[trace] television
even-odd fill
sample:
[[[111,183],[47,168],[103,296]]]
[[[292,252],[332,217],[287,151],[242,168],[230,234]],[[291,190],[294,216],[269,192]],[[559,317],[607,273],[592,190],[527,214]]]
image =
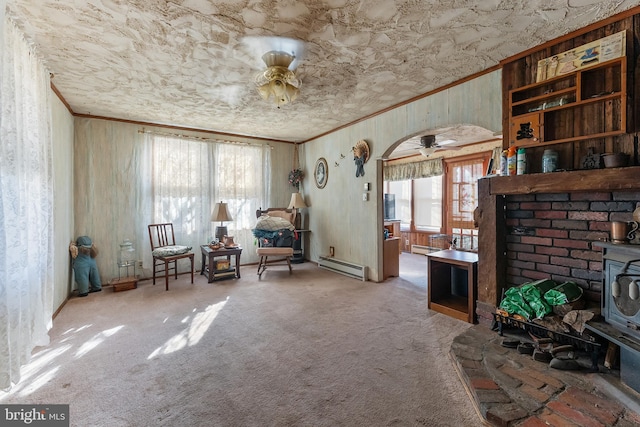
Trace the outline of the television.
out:
[[[395,206],[395,194],[387,193],[384,196],[384,220],[391,220],[396,219]]]

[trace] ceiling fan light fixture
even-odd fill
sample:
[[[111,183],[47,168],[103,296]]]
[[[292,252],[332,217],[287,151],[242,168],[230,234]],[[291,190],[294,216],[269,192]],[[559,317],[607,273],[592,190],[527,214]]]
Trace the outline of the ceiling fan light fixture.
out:
[[[295,56],[284,52],[275,51],[271,51],[264,54],[262,58],[268,67],[256,76],[255,80],[259,93],[264,100],[272,100],[278,108],[289,103],[294,101],[298,96],[301,83],[292,70],[287,68],[295,58]]]
[[[432,155],[436,150],[436,148],[434,147],[422,147],[424,148],[420,148],[419,151],[424,157],[428,157]]]

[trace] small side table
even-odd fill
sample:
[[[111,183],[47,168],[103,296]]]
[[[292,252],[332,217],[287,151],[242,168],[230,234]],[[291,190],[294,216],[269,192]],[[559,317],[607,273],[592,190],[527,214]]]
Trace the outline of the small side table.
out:
[[[210,283],[216,280],[221,280],[230,276],[227,274],[216,272],[216,258],[221,257],[225,257],[230,262],[232,255],[235,255],[235,266],[234,264],[235,271],[231,276],[240,279],[240,258],[242,250],[242,247],[228,248],[222,248],[215,250],[211,249],[208,245],[201,245],[202,259],[201,275],[206,275],[209,283]]]
[[[428,308],[469,323],[475,323],[475,316],[477,285],[477,269],[478,257],[476,253],[454,250],[443,250],[427,254],[428,302]]]
[[[291,263],[296,264],[305,262],[304,255],[304,246],[303,237],[305,233],[311,231],[306,229],[296,229],[295,231],[299,234],[299,238],[293,242],[293,251],[294,249],[293,255],[291,259]]]

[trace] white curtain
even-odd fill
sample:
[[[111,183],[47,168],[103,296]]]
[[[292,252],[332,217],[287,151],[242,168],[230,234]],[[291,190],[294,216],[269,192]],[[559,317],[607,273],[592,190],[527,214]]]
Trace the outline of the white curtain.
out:
[[[209,142],[170,135],[147,133],[137,148],[136,156],[141,167],[140,180],[138,184],[138,224],[135,228],[147,230],[148,224],[169,222],[173,223],[177,243],[192,246],[199,260],[200,246],[212,240],[216,224],[211,222],[211,214],[216,202],[225,201],[234,220],[226,224],[229,234],[234,236],[234,241],[243,247],[242,263],[258,261],[253,248],[253,238],[251,230],[256,221],[255,212],[261,206],[266,206],[270,176],[270,147]],[[152,260],[149,239],[138,243],[144,260]],[[186,272],[190,261],[184,260],[179,270]]]
[[[255,240],[252,231],[257,221],[256,212],[259,208],[268,205],[270,182],[270,146],[243,146],[217,143],[213,144],[214,174],[216,180],[215,195],[212,206],[217,202],[222,201],[227,203],[233,221],[226,224],[229,235],[234,235],[234,241],[243,247],[242,263],[257,262],[258,258],[254,250]],[[214,227],[219,224],[212,224]]]
[[[0,345],[0,388],[7,389],[20,380],[20,366],[27,363],[34,347],[49,344],[48,331],[51,327],[53,300],[53,197],[52,144],[50,125],[50,83],[47,71],[13,23],[4,16],[4,1],[0,5],[3,27],[0,49],[1,64],[0,87]]]

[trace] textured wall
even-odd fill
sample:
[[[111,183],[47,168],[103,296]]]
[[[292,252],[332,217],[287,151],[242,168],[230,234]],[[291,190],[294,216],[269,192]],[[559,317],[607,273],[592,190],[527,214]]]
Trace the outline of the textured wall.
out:
[[[72,289],[72,275],[70,265],[69,245],[70,241],[75,240],[74,234],[73,189],[73,125],[74,119],[62,102],[52,93],[51,100],[52,134],[53,142],[54,210],[54,304],[53,309],[54,313],[64,302]]]
[[[100,251],[97,260],[103,283],[118,276],[117,259],[120,243],[126,238],[132,239],[140,257],[140,247],[149,246],[147,229],[136,229],[136,204],[134,186],[141,167],[134,154],[134,142],[145,136],[138,132],[143,126],[113,121],[84,118],[75,118],[74,171],[75,185],[74,193],[75,235],[89,235]],[[271,152],[273,170],[272,175],[271,206],[287,206],[292,188],[288,183],[288,172],[292,165],[294,146],[288,143],[268,143],[275,148]],[[178,133],[211,138],[216,135],[181,131]],[[171,133],[171,130],[146,126],[146,130]],[[196,268],[200,267],[200,252],[196,249]],[[151,260],[143,260],[146,269]],[[248,253],[243,262],[251,258]],[[247,252],[254,248],[245,248]]]
[[[377,161],[408,136],[423,131],[458,124],[474,124],[493,131],[502,131],[501,86],[501,71],[495,71],[361,122],[305,144],[303,161],[307,175],[304,184],[305,197],[309,206],[310,251],[306,256],[315,261],[322,255],[328,255],[330,245],[335,247],[335,257],[360,265],[368,266],[370,280],[381,280],[382,258],[382,162]],[[352,148],[362,138],[370,145],[371,158],[365,165],[365,176],[356,179]],[[311,172],[319,157],[325,157],[329,166],[329,174],[326,186],[322,190],[315,187]],[[364,182],[372,183],[368,202],[362,199]]]
[[[500,72],[496,71],[460,85],[385,113],[300,146],[300,165],[306,175],[300,189],[309,208],[303,209],[304,223],[308,225],[306,258],[316,261],[320,255],[329,253],[329,246],[335,246],[335,257],[368,267],[370,280],[377,280],[381,271],[381,244],[382,214],[380,201],[382,196],[382,163],[377,161],[384,153],[407,137],[417,132],[447,125],[474,124],[496,131],[501,130]],[[93,237],[101,252],[97,262],[105,281],[117,275],[116,260],[120,242],[126,237],[136,236],[135,246],[148,245],[146,234],[134,231],[135,201],[131,198],[137,168],[133,159],[133,141],[141,136],[138,125],[94,119],[75,118],[75,191],[75,235],[87,234]],[[276,148],[272,151],[272,206],[287,206],[292,188],[286,180],[293,163],[293,144],[270,143]],[[368,140],[372,156],[365,166],[365,176],[356,179],[352,148],[359,139]],[[326,187],[318,190],[314,183],[312,173],[316,160],[325,157],[329,165],[329,174]],[[369,201],[362,200],[364,182],[370,182]]]

